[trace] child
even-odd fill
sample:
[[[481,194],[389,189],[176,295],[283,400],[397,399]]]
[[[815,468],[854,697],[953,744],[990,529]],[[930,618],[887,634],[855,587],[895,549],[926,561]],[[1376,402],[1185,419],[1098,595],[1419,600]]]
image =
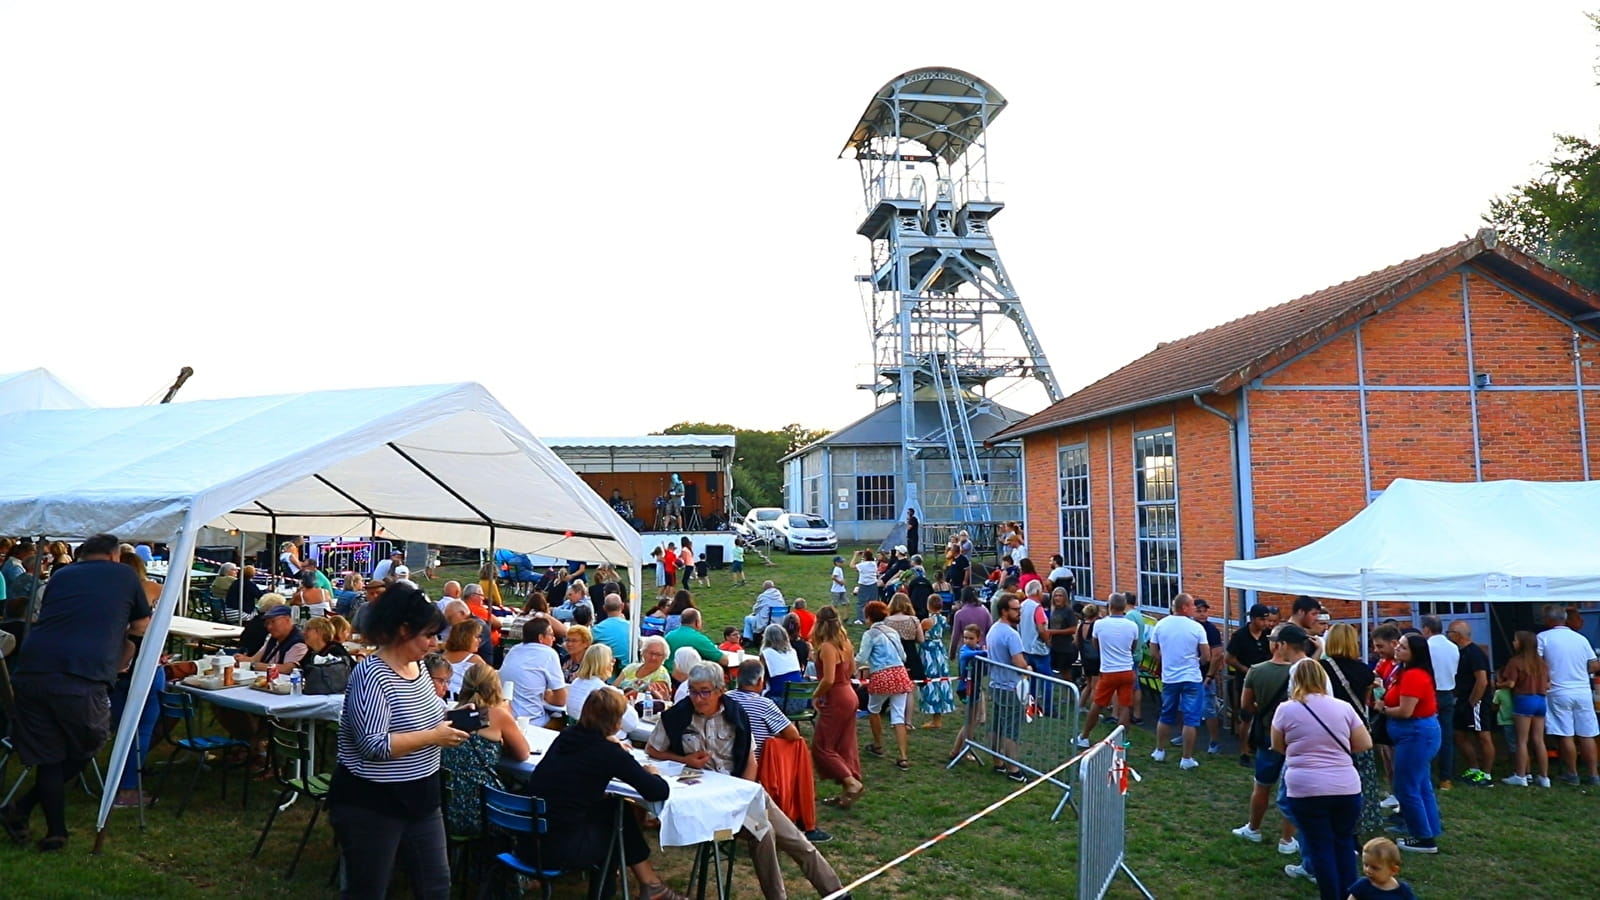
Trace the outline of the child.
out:
[[[719,645],[719,649],[728,652],[739,652],[745,649],[741,641],[740,630],[736,627],[732,626],[728,626],[724,628],[723,638],[723,642]]]
[[[847,587],[843,567],[845,562],[844,557],[836,555],[833,559],[833,565],[831,573],[830,594],[830,603],[836,608],[842,610],[846,609],[845,602]]]
[[[980,761],[969,750],[965,750],[965,743],[972,730],[972,722],[983,723],[986,719],[981,696],[973,691],[974,665],[973,660],[983,655],[982,633],[976,624],[968,624],[962,629],[957,668],[957,695],[966,704],[979,703],[978,709],[963,716],[963,723],[955,738],[955,743],[949,755],[951,761],[964,753],[975,762]]]
[[[1351,887],[1348,893],[1348,900],[1416,900],[1414,892],[1408,884],[1398,879],[1401,857],[1397,845],[1389,839],[1379,837],[1369,841],[1363,846],[1362,856],[1364,877],[1358,879]]]
[[[730,574],[735,579],[734,584],[742,587],[746,582],[744,573],[745,543],[743,538],[735,538],[732,547],[730,565]]]
[[[1496,709],[1496,722],[1500,727],[1507,747],[1508,755],[1515,759],[1517,745],[1514,718],[1512,693],[1509,686],[1496,688],[1493,697],[1493,702]]]
[[[1002,556],[999,568],[1003,573],[1002,579],[1020,578],[1021,571],[1011,555],[1007,554]]]
[[[700,587],[709,587],[708,566],[705,553],[701,552],[698,556],[694,567],[695,575]]]

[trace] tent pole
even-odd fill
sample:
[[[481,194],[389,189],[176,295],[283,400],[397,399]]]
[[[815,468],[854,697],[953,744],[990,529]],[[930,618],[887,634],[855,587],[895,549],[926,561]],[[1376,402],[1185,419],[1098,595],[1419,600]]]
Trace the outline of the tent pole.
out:
[[[1361,596],[1360,600],[1362,653],[1364,659],[1369,652],[1370,645],[1369,630],[1370,611],[1368,607],[1366,569],[1362,568],[1360,574]]]

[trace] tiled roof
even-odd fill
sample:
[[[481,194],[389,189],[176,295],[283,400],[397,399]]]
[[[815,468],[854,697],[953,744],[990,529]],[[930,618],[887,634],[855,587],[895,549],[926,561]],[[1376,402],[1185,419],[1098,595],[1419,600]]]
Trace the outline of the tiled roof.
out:
[[[1535,284],[1572,298],[1579,309],[1600,308],[1600,298],[1521,252],[1498,243],[1493,231],[1486,229],[1474,237],[1399,264],[1245,316],[1178,340],[1159,345],[1151,352],[990,438],[993,442],[1195,394],[1232,392],[1262,373],[1292,359],[1349,325],[1472,260],[1514,281]]]

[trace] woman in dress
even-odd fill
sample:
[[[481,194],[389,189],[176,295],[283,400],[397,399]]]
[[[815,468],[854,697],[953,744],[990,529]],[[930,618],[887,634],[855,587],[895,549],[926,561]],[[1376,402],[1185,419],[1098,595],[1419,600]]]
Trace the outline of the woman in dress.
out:
[[[300,586],[291,597],[291,605],[306,607],[308,616],[313,618],[325,616],[329,610],[332,599],[328,591],[318,586],[317,577],[315,571],[307,570],[298,576]]]
[[[329,814],[341,856],[341,898],[385,898],[396,865],[406,867],[416,897],[446,899],[451,890],[441,803],[440,749],[461,746],[472,736],[449,725],[432,681],[420,664],[446,623],[437,606],[416,588],[397,583],[389,587],[370,615],[368,636],[379,648],[354,668],[349,680],[338,735],[338,759],[329,794]]]
[[[943,715],[955,710],[954,693],[949,680],[949,665],[945,649],[948,632],[948,623],[942,613],[943,601],[937,594],[928,597],[928,616],[920,624],[924,638],[917,646],[925,680],[919,691],[919,708],[931,717],[926,727],[936,729],[941,728]]]
[[[886,625],[889,607],[880,600],[868,604],[864,611],[869,627],[863,634],[863,643],[856,656],[859,671],[867,685],[869,722],[873,738],[866,751],[880,757],[884,757],[882,711],[887,706],[896,737],[898,754],[896,766],[902,770],[910,769],[907,738],[909,698],[913,687],[905,666],[905,654],[898,634]]]
[[[818,687],[811,703],[817,712],[812,739],[813,762],[818,776],[841,783],[844,792],[827,802],[843,809],[852,806],[866,790],[861,775],[856,726],[857,698],[851,683],[853,648],[836,607],[829,605],[819,610],[812,636],[817,665]]]
[[[482,786],[495,780],[496,766],[502,758],[516,762],[526,761],[530,755],[529,742],[516,723],[497,671],[480,661],[468,669],[460,685],[458,708],[474,708],[487,713],[488,727],[475,732],[460,746],[445,748],[441,754],[447,799],[444,814],[447,829],[450,835],[477,835],[483,833],[482,802]]]

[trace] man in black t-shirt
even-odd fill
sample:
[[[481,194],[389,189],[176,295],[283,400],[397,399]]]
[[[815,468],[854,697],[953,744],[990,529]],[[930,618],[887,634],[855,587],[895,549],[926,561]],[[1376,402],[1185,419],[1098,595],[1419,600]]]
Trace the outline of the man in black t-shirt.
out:
[[[945,571],[945,579],[949,584],[950,590],[953,595],[958,595],[962,588],[967,585],[970,562],[968,556],[964,553],[960,553],[950,562]]]
[[[110,733],[110,692],[118,673],[130,663],[134,646],[130,638],[142,636],[152,614],[141,580],[132,567],[116,562],[120,541],[115,535],[98,534],[81,544],[75,563],[57,571],[46,585],[38,618],[22,646],[12,675],[16,698],[13,741],[23,764],[36,768],[35,786],[12,805],[0,809],[0,826],[19,844],[28,839],[28,820],[35,805],[42,808],[48,828],[40,850],[60,850],[66,845],[65,786],[96,756]]]
[[[1470,767],[1460,776],[1463,782],[1479,786],[1491,786],[1493,781],[1490,775],[1495,758],[1492,730],[1494,719],[1491,703],[1489,658],[1483,648],[1473,642],[1471,628],[1468,622],[1457,620],[1449,626],[1445,636],[1461,650],[1453,693],[1456,699],[1453,718],[1454,738],[1459,755]]]
[[[1250,608],[1247,626],[1237,630],[1231,635],[1226,648],[1226,663],[1229,677],[1228,682],[1229,705],[1234,717],[1233,728],[1235,735],[1244,740],[1244,728],[1240,705],[1243,681],[1250,667],[1271,658],[1272,654],[1269,642],[1269,633],[1278,613],[1275,608],[1258,603]],[[1251,765],[1248,753],[1240,753],[1240,765]]]

